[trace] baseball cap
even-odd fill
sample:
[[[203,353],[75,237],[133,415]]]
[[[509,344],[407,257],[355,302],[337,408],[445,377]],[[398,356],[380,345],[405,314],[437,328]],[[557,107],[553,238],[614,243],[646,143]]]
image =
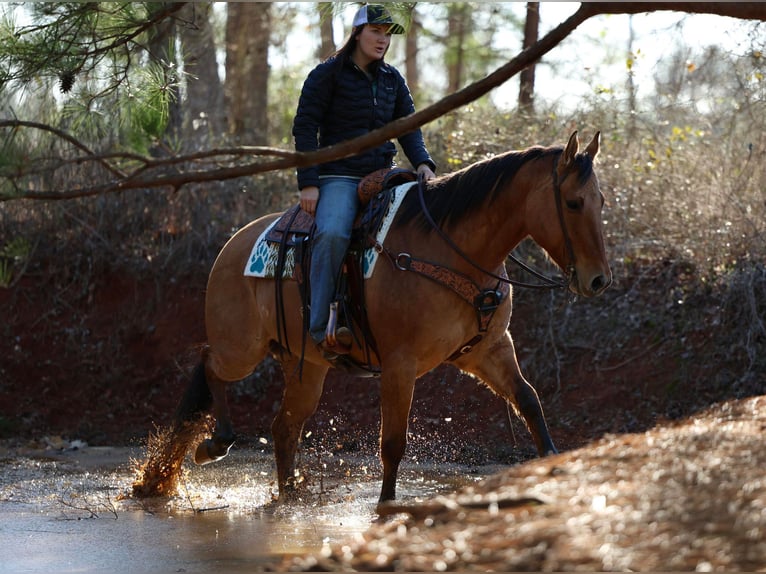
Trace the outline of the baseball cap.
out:
[[[355,27],[367,24],[384,25],[390,25],[389,31],[393,34],[400,34],[404,33],[404,27],[394,22],[389,12],[382,5],[376,4],[365,4],[359,9],[355,15],[352,26]]]

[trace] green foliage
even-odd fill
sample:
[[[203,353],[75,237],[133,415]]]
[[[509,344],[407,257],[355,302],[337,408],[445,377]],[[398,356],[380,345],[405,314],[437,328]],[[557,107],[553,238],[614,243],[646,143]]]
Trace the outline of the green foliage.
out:
[[[137,16],[131,3],[87,3],[58,2],[54,3],[24,3],[33,24],[20,27],[8,19],[4,23],[8,30],[0,38],[0,68],[4,82],[12,81],[26,83],[38,76],[60,77],[65,74],[78,75],[87,75],[93,72],[109,49],[127,37],[138,24]],[[127,44],[123,44],[127,51]]]
[[[120,138],[124,147],[145,153],[153,140],[162,136],[168,121],[169,109],[179,82],[174,61],[154,60],[145,48],[152,30],[152,19],[166,9],[164,3],[111,2],[107,3],[25,3],[22,9],[27,9],[33,24],[19,26],[8,11],[5,16],[0,35],[0,93],[15,94],[17,104],[35,92],[54,93],[56,98],[44,108],[58,111],[58,116],[46,120],[53,125],[62,125],[87,145]],[[10,98],[5,105],[13,104]]]
[[[0,196],[14,196],[18,194],[17,190],[12,185],[12,177],[22,172],[24,167],[25,159],[24,150],[18,144],[15,137],[7,136],[0,143]]]
[[[8,288],[21,277],[31,255],[32,247],[27,240],[21,237],[16,237],[8,243],[0,247],[0,288]]]
[[[127,123],[133,133],[143,136],[147,135],[153,138],[161,138],[167,125],[169,114],[169,107],[174,98],[173,84],[167,82],[165,67],[157,63],[149,63],[136,74],[135,87],[130,89],[128,97],[134,103],[130,107],[134,117]]]

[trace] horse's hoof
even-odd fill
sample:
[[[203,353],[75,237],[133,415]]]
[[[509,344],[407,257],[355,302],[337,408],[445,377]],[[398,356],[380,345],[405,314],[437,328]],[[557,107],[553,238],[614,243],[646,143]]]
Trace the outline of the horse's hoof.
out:
[[[222,451],[219,444],[218,446],[212,439],[206,439],[200,443],[195,451],[194,458],[195,465],[205,465],[219,460],[228,455],[231,444]]]

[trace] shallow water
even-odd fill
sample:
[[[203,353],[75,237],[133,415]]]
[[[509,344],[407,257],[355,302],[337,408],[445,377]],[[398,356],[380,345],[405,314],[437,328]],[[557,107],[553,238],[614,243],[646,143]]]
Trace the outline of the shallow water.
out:
[[[274,568],[284,557],[320,552],[323,546],[359,536],[376,520],[375,508],[380,486],[380,469],[377,460],[361,458],[350,460],[329,453],[301,466],[306,467],[306,489],[301,501],[280,506],[271,502],[276,490],[271,452],[235,449],[226,460],[203,468],[188,463],[180,494],[169,499],[137,500],[127,497],[134,475],[131,460],[143,456],[138,449],[87,447],[75,451],[57,452],[46,451],[8,452],[0,460],[0,547],[4,548],[0,571],[5,572],[204,572],[236,572]],[[468,468],[452,465],[403,465],[397,492],[400,500],[415,500],[450,491],[476,481],[497,468]]]

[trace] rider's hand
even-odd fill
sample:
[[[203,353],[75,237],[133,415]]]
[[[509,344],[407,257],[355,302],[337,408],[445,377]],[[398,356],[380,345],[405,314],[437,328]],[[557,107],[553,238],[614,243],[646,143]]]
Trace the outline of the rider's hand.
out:
[[[300,207],[309,214],[313,216],[315,215],[319,194],[319,188],[316,186],[308,186],[300,190]]]
[[[418,175],[426,181],[430,180],[436,177],[433,171],[429,165],[425,163],[418,165],[417,171]]]

